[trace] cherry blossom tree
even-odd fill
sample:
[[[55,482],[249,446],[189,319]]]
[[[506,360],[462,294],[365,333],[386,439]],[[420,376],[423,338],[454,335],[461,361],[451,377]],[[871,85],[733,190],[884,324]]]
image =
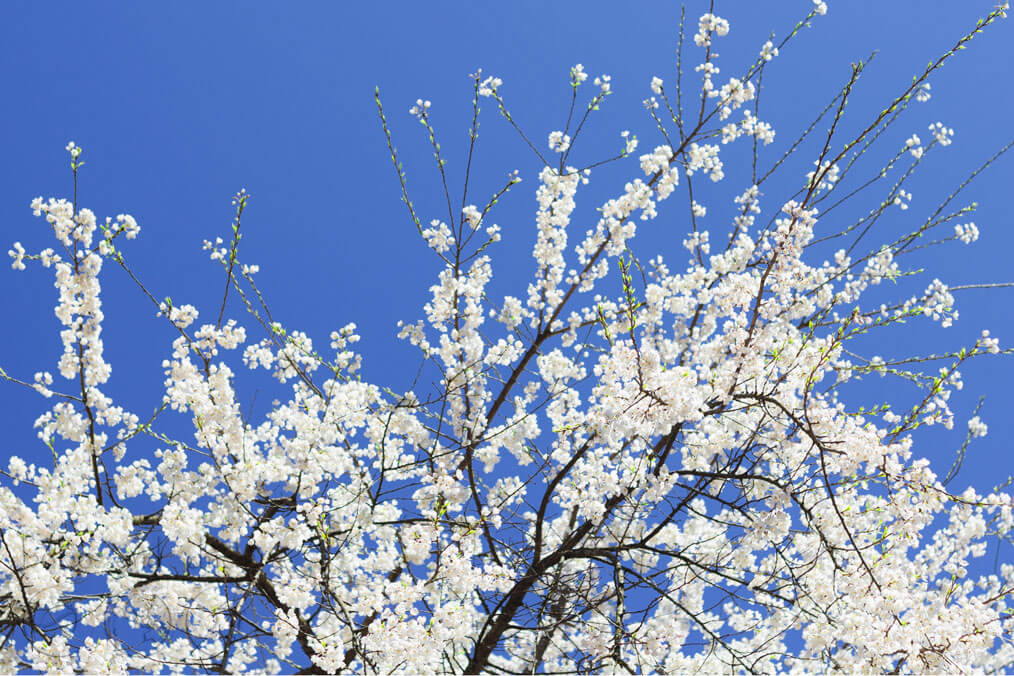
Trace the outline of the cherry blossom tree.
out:
[[[905,236],[870,244],[874,225],[909,207],[908,180],[928,156],[951,143],[953,131],[938,123],[890,148],[909,107],[929,98],[929,77],[1006,11],[994,9],[851,134],[843,133],[849,96],[868,64],[856,62],[836,95],[780,157],[760,156],[776,133],[759,115],[760,80],[794,36],[828,10],[821,0],[783,37],[758,45],[758,57],[735,77],[721,78],[714,46],[729,32],[729,22],[711,12],[679,26],[680,64],[670,77],[652,77],[646,109],[659,135],[648,151],[624,131],[613,157],[574,167],[570,156],[590,117],[611,93],[610,78],[571,68],[572,112],[546,144],[520,127],[508,107],[510,83],[476,72],[468,157],[477,149],[479,108],[488,105],[540,159],[533,272],[526,290],[498,300],[486,293],[501,232],[495,221],[497,200],[523,180],[512,171],[495,194],[472,204],[467,171],[461,192],[451,187],[427,100],[410,108],[431,142],[447,203],[446,216],[424,217],[413,204],[378,91],[379,117],[411,221],[442,267],[419,320],[401,323],[399,336],[421,355],[420,377],[406,393],[362,380],[355,324],[333,331],[326,347],[275,320],[239,248],[247,193],[236,194],[231,241],[205,242],[225,274],[225,293],[203,324],[195,307],[152,294],[128,263],[139,222],[127,214],[101,220],[77,199],[82,148],[68,144],[75,189],[71,199],[33,200],[58,243],[34,254],[13,243],[13,269],[42,266],[55,273],[62,344],[58,375],[1,370],[0,377],[56,401],[34,424],[53,461],[41,464],[9,458],[0,485],[0,670],[82,671],[592,673],[605,672],[1004,671],[1014,663],[1010,612],[1014,565],[978,577],[968,571],[992,538],[1009,538],[1012,522],[1010,485],[954,493],[947,488],[968,446],[987,426],[974,414],[955,467],[934,468],[912,448],[917,427],[955,424],[948,400],[965,361],[1004,351],[990,334],[951,352],[885,361],[857,349],[904,321],[952,323],[957,288],[933,278],[921,294],[872,304],[872,287],[915,272],[902,266],[915,248],[975,241],[978,231],[956,199],[969,182],[961,183]],[[112,372],[103,350],[100,276],[107,265],[122,268],[175,334],[164,363],[165,395],[153,416],[117,403],[102,391]],[[849,384],[866,373],[901,378],[921,389],[914,407],[857,409],[846,397]],[[237,368],[267,369],[286,396],[261,421],[244,419],[234,381]],[[638,229],[660,219],[680,224],[686,253],[641,259],[631,247]],[[707,206],[694,201],[695,183],[732,181],[736,217],[725,230],[702,229]],[[577,200],[606,161],[629,170],[628,183],[602,186],[597,223],[572,222]],[[801,153],[814,163],[785,201],[765,200],[765,187]],[[813,247],[826,241],[839,246],[831,261],[812,262]],[[729,143],[749,146],[749,162],[727,162]],[[190,425],[187,434],[170,433],[174,416]],[[229,299],[247,322],[228,317]]]

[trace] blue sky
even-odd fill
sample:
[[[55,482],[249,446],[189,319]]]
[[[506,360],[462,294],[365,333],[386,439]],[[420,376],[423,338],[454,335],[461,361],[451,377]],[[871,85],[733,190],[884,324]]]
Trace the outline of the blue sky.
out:
[[[354,320],[361,327],[365,378],[403,392],[418,365],[414,348],[395,340],[397,320],[418,320],[438,268],[406,215],[377,117],[372,91],[379,85],[416,205],[424,221],[441,216],[442,195],[423,131],[406,112],[417,98],[429,99],[455,191],[462,175],[471,96],[469,74],[479,67],[504,79],[503,93],[520,125],[540,143],[566,120],[569,68],[580,61],[590,74],[610,73],[614,89],[575,154],[579,162],[614,154],[624,128],[637,134],[645,151],[661,143],[640,103],[654,74],[672,83],[679,8],[673,1],[624,3],[583,0],[547,3],[155,3],[4,2],[0,8],[0,60],[5,104],[0,110],[4,157],[0,165],[0,220],[7,250],[16,239],[34,253],[52,240],[27,206],[34,196],[70,196],[71,178],[64,146],[71,139],[85,148],[79,201],[102,217],[127,211],[139,219],[141,236],[123,248],[129,263],[155,295],[198,306],[204,319],[216,317],[225,275],[200,248],[203,238],[228,237],[232,194],[244,187],[253,195],[243,221],[242,260],[260,265],[259,282],[279,320],[326,346],[328,332]],[[779,55],[765,77],[761,114],[779,133],[761,164],[769,165],[846,80],[850,63],[881,50],[851,98],[847,129],[860,129],[921,70],[992,8],[993,1],[831,0],[829,11]],[[1000,22],[931,79],[933,99],[910,110],[893,131],[892,145],[938,121],[955,128],[955,141],[925,165],[909,211],[894,211],[884,227],[897,234],[933,210],[938,200],[1011,137],[1014,25]],[[487,103],[473,172],[474,202],[481,203],[516,168],[525,180],[494,215],[505,240],[494,254],[493,298],[523,294],[531,269],[537,160]],[[122,272],[109,265],[104,272],[105,342],[114,374],[105,391],[143,415],[156,407],[172,334]],[[954,395],[955,431],[931,430],[917,448],[945,473],[979,394],[987,395],[981,416],[990,426],[989,436],[975,444],[959,484],[991,485],[1014,469],[1011,450],[1014,361],[990,357],[964,369],[966,387]],[[1009,210],[1014,158],[1003,158],[962,195],[980,204],[974,219],[982,234],[977,244],[933,249],[918,262],[928,269],[917,289],[937,277],[951,284],[1013,280],[1014,219]],[[33,265],[26,272],[0,271],[0,297],[6,329],[0,332],[0,366],[19,378],[55,368],[60,350],[51,273]],[[869,352],[893,358],[907,352],[958,349],[989,328],[1004,347],[1014,344],[1014,289],[961,293],[958,323],[945,331],[922,322]],[[772,30],[779,39],[810,7],[809,0],[716,2],[716,13],[730,19],[732,31],[716,43],[723,77],[741,73]],[[50,402],[9,385],[0,385],[5,438],[0,453],[38,459],[47,454],[30,427]],[[659,249],[681,263],[682,208],[645,226],[644,254]],[[621,174],[609,169],[578,194],[579,216],[588,221],[596,205],[616,192]],[[733,180],[704,193],[720,215],[744,185]],[[886,380],[875,386],[910,404],[916,393]],[[708,4],[690,1],[687,13],[693,24]],[[762,204],[769,214],[781,193],[774,189]],[[707,226],[724,234],[727,221],[715,217]],[[812,155],[790,175],[795,187]],[[272,397],[262,394],[254,405],[261,414]],[[620,169],[634,177],[633,159]],[[687,65],[700,53],[690,44]]]

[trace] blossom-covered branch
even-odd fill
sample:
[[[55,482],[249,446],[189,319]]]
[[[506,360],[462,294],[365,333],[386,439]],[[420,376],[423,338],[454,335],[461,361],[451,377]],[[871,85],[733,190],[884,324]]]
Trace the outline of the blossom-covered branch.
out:
[[[922,272],[900,265],[917,246],[972,244],[981,231],[952,200],[1011,145],[1004,146],[910,233],[863,248],[891,216],[918,207],[908,181],[930,153],[944,152],[955,132],[936,122],[926,144],[909,128],[879,161],[868,153],[874,142],[887,145],[910,105],[929,99],[929,78],[981,31],[1004,16],[1006,5],[991,12],[852,134],[845,134],[849,97],[870,61],[854,63],[826,109],[764,171],[757,168],[776,131],[761,116],[762,77],[789,53],[793,36],[828,9],[817,0],[797,25],[757,46],[757,58],[723,83],[715,46],[731,27],[712,7],[701,18],[673,78],[651,77],[645,107],[661,141],[638,155],[638,137],[624,130],[597,162],[574,160],[615,83],[576,64],[569,71],[570,105],[561,129],[527,133],[508,105],[511,83],[475,72],[464,181],[459,198],[438,139],[434,104],[421,98],[410,109],[431,146],[442,190],[438,214],[413,204],[388,115],[376,91],[380,124],[412,226],[441,266],[420,317],[399,323],[399,337],[420,353],[420,370],[407,391],[364,381],[355,323],[333,330],[326,347],[276,320],[241,249],[240,218],[252,204],[245,190],[235,196],[231,241],[206,241],[205,248],[224,273],[225,291],[205,324],[197,307],[150,290],[128,262],[138,221],[125,214],[101,222],[76,195],[83,150],[71,142],[74,198],[32,201],[57,243],[34,254],[16,241],[10,251],[15,271],[36,263],[55,272],[63,352],[54,375],[0,370],[2,380],[56,400],[34,423],[52,463],[10,458],[0,480],[0,671],[382,673],[579,673],[1004,671],[1014,663],[1010,613],[1014,565],[974,578],[968,570],[992,538],[1009,539],[1014,520],[1009,482],[982,491],[949,489],[972,441],[989,431],[976,406],[954,465],[944,475],[914,452],[917,429],[956,422],[949,400],[967,361],[1007,352],[990,333],[943,355],[868,356],[869,341],[908,319],[947,327],[957,319],[954,293],[979,286],[927,281],[922,292],[872,302],[873,286]],[[527,287],[497,300],[491,297],[499,201],[522,190],[515,169],[480,199],[471,197],[481,109],[489,100],[535,158],[535,239]],[[103,351],[100,277],[106,265],[117,266],[173,334],[163,367],[165,396],[153,407],[121,406],[103,391],[112,371]],[[235,368],[268,371],[285,394],[260,421],[242,415]],[[891,402],[856,410],[844,386],[873,372],[917,389],[910,406]],[[638,255],[637,233],[662,221],[683,232],[686,257]],[[701,178],[717,184],[733,182],[729,232],[705,227],[721,204],[702,202]],[[630,171],[619,185],[604,179],[593,223],[577,208],[605,163]],[[764,204],[769,179],[788,174],[789,198]],[[682,63],[694,53],[700,98],[689,100]],[[816,244],[844,243],[824,262],[811,261]],[[745,161],[726,149],[735,143],[751,146]],[[228,314],[232,307],[253,319],[249,329]],[[787,158],[807,155],[798,176]]]

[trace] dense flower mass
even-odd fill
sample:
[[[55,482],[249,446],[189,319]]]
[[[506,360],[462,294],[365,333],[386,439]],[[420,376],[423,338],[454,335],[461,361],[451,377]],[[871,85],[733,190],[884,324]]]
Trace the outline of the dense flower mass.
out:
[[[879,185],[903,160],[911,163],[872,213],[885,218],[917,204],[902,183],[927,154],[952,142],[953,131],[936,122],[929,145],[912,133],[888,163],[865,170],[852,151],[897,124],[910,100],[928,99],[930,68],[855,137],[822,140],[791,180],[793,197],[767,204],[757,154],[775,135],[754,107],[762,73],[787,42],[766,41],[748,70],[718,87],[714,39],[730,34],[730,22],[709,12],[695,24],[701,89],[686,111],[672,104],[661,77],[652,77],[647,110],[664,139],[626,165],[631,177],[598,201],[594,223],[582,232],[574,216],[600,162],[581,168],[571,155],[583,127],[570,124],[547,135],[551,154],[537,174],[532,276],[525,291],[495,300],[490,289],[500,229],[491,220],[498,198],[521,182],[516,171],[490,202],[422,221],[411,204],[379,96],[376,101],[408,209],[426,246],[443,262],[419,319],[399,323],[399,337],[419,352],[436,385],[400,393],[362,379],[356,324],[346,324],[323,342],[273,321],[237,246],[247,193],[236,195],[232,240],[204,244],[256,324],[246,327],[223,313],[207,320],[195,306],[149,297],[174,336],[162,364],[164,395],[157,414],[145,421],[102,391],[112,372],[103,349],[100,275],[106,265],[128,267],[122,244],[141,230],[129,214],[102,221],[75,201],[36,198],[30,207],[50,228],[58,244],[33,254],[17,241],[9,252],[14,271],[38,263],[54,272],[63,350],[52,373],[0,374],[56,402],[34,422],[52,464],[9,458],[0,483],[0,671],[76,672],[527,673],[909,672],[1004,671],[1014,662],[1011,617],[1014,565],[1002,562],[994,574],[973,577],[969,568],[993,536],[1008,537],[1014,522],[1010,490],[949,492],[948,480],[914,452],[917,427],[956,422],[948,400],[966,360],[1003,351],[987,330],[928,377],[916,371],[926,359],[863,358],[850,342],[910,319],[949,325],[958,318],[952,287],[934,278],[920,294],[872,303],[873,287],[911,273],[898,262],[914,240],[942,225],[949,241],[975,242],[979,228],[937,214],[899,239],[859,248],[869,215],[840,233],[853,241],[817,264],[807,251],[828,235],[821,211],[862,182]],[[854,409],[841,386],[870,373],[901,376],[924,388],[913,407]],[[286,394],[261,421],[244,418],[234,376],[239,368],[269,372]],[[637,231],[663,218],[681,225],[686,256],[637,258]],[[491,97],[508,122],[504,80],[474,74],[475,101]],[[725,204],[694,198],[693,185],[729,181],[740,181]],[[834,132],[861,64],[825,113]],[[409,110],[425,126],[443,170],[426,99]],[[609,75],[594,78],[590,112],[612,91]],[[162,421],[175,414],[187,420],[189,433],[176,439]],[[967,442],[988,433],[986,423],[977,414],[967,420]],[[745,174],[728,144],[753,147]],[[588,77],[580,63],[569,71],[574,97]],[[700,226],[732,211],[729,233]],[[637,139],[625,131],[619,162],[636,153]],[[83,149],[68,144],[76,181]],[[806,20],[827,13],[826,3],[815,0]],[[792,147],[806,153],[807,133]],[[981,24],[1004,16],[998,7]],[[744,120],[725,122],[740,107]]]

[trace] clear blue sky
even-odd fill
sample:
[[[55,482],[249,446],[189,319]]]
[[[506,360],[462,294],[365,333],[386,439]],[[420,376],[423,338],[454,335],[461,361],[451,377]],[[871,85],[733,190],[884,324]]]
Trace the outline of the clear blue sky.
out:
[[[4,253],[16,239],[34,253],[52,242],[27,205],[34,196],[70,196],[71,178],[64,146],[71,139],[86,149],[79,201],[100,216],[131,212],[143,227],[139,238],[123,247],[128,260],[155,295],[198,306],[205,321],[216,317],[225,275],[200,249],[203,238],[228,237],[232,194],[244,186],[253,196],[244,219],[241,259],[261,265],[260,283],[278,318],[291,329],[305,330],[325,349],[328,332],[354,320],[362,330],[365,377],[399,391],[408,388],[418,362],[413,348],[395,340],[396,321],[419,319],[437,268],[406,216],[377,117],[372,92],[379,85],[416,205],[425,221],[441,216],[442,198],[423,131],[406,112],[416,98],[429,99],[455,186],[461,181],[471,93],[468,75],[478,67],[504,79],[504,95],[521,126],[540,143],[567,118],[569,68],[580,61],[591,74],[610,73],[614,90],[583,142],[577,161],[597,159],[619,148],[619,130],[630,129],[642,140],[641,150],[661,143],[640,104],[653,74],[672,82],[679,8],[676,2],[580,2],[422,3],[281,2],[159,3],[4,2],[0,7],[0,71],[2,79],[0,201]],[[778,135],[761,164],[770,164],[848,77],[849,63],[881,50],[851,99],[849,129],[858,129],[993,6],[992,0],[829,0],[830,10],[785,50],[765,76],[761,118],[773,122]],[[1013,135],[1014,17],[990,29],[931,80],[933,99],[912,109],[893,131],[892,145],[938,120],[955,129],[954,144],[937,152],[915,185],[912,209],[893,212],[886,226],[895,234],[924,218],[940,198]],[[517,168],[524,180],[495,215],[505,240],[494,256],[493,298],[522,294],[531,268],[537,161],[487,103],[473,176],[477,204],[501,185],[507,171]],[[157,406],[171,333],[121,271],[110,265],[104,270],[105,345],[114,373],[105,391],[143,415]],[[945,474],[979,393],[988,395],[981,414],[991,434],[973,445],[967,471],[957,481],[988,486],[1013,469],[1012,359],[991,358],[964,369],[966,388],[954,396],[956,431],[932,430],[917,447]],[[920,259],[930,271],[916,285],[922,290],[935,276],[950,284],[1013,280],[1012,157],[1003,159],[965,192],[965,199],[979,201],[977,244],[945,247]],[[19,378],[55,368],[60,351],[51,272],[36,266],[17,274],[6,264],[0,275],[5,330],[0,331],[0,365]],[[1006,346],[1014,345],[1014,289],[959,295],[960,321],[943,331],[924,322],[876,351],[885,356],[966,346],[986,327]],[[716,13],[731,19],[732,33],[716,42],[723,77],[740,73],[773,29],[779,38],[810,8],[810,0],[717,2]],[[0,385],[4,439],[0,454],[45,458],[30,424],[52,402],[9,385]],[[643,227],[649,245],[682,262],[682,207]],[[604,172],[578,195],[583,233],[596,205],[617,191],[616,174]],[[738,179],[706,193],[713,205],[727,204],[744,185]],[[876,382],[909,405],[917,393],[887,381]],[[694,24],[708,3],[688,2],[688,16]],[[781,194],[774,189],[762,204],[768,214]],[[707,226],[724,234],[727,221],[714,218]],[[261,394],[255,410],[262,413],[273,395]],[[700,52],[690,45],[687,64]]]

